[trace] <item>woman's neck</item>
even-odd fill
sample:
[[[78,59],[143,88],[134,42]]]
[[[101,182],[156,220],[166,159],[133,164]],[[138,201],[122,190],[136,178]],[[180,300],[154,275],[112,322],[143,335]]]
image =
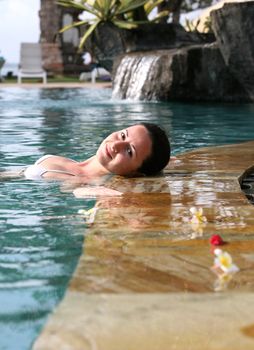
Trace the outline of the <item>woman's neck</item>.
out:
[[[92,157],[84,161],[79,163],[83,176],[90,177],[98,177],[110,174],[110,172],[104,167],[100,164],[96,156],[92,156]]]

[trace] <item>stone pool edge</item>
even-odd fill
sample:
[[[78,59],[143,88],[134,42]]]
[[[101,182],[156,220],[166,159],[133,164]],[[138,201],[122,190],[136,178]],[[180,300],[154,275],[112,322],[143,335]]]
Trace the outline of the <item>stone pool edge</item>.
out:
[[[155,349],[166,350],[170,348],[179,349],[207,350],[224,349],[238,350],[242,347],[246,350],[253,349],[254,345],[254,317],[250,312],[250,305],[253,305],[253,294],[248,292],[196,293],[179,292],[161,293],[112,293],[108,292],[86,293],[85,288],[74,288],[71,280],[70,287],[65,297],[51,316],[43,331],[36,341],[33,348],[36,350],[61,348],[65,349],[136,350],[143,349],[150,350]],[[235,200],[242,213],[246,213],[246,219],[251,220],[254,212],[253,208],[241,191],[239,180],[247,168],[252,166],[251,162],[254,158],[254,142],[249,142],[239,145],[222,146],[193,151],[180,156],[174,166],[174,170],[190,172],[199,176],[208,174],[212,175],[216,173],[229,174],[229,181],[234,178],[234,184],[229,186],[232,193],[231,201]],[[243,234],[248,235],[252,234],[252,228],[247,227]],[[173,167],[168,167],[169,174]],[[239,189],[235,186],[238,181]],[[248,227],[251,221],[247,222]]]

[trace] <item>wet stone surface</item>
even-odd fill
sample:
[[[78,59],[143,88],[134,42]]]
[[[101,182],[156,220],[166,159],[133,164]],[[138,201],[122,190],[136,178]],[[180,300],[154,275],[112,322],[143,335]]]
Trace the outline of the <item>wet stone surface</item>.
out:
[[[237,350],[254,348],[253,331],[254,317],[250,309],[253,305],[254,277],[254,207],[245,195],[251,177],[242,176],[254,163],[254,141],[243,144],[200,149],[179,156],[169,164],[163,177],[124,179],[115,176],[108,185],[113,189],[124,192],[122,197],[105,197],[98,199],[95,206],[97,210],[94,221],[89,227],[84,244],[84,250],[65,297],[51,318],[34,345],[34,349],[53,349],[62,347],[66,349],[133,350],[146,349]],[[210,240],[214,234],[221,236],[225,244],[218,247],[211,245]],[[216,264],[214,248],[219,248],[228,254],[218,255]]]

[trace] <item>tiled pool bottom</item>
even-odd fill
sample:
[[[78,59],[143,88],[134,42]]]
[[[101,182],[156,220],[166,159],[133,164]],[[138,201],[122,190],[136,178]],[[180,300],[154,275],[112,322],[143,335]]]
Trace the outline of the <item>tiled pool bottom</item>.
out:
[[[125,180],[118,178],[112,179],[111,188],[124,189],[127,193],[121,198],[112,197],[98,200],[96,217],[87,237],[85,248],[64,299],[51,317],[35,344],[34,349],[54,349],[58,348],[71,349],[126,350],[153,349],[229,350],[254,349],[254,318],[252,310],[254,299],[254,208],[241,190],[238,179],[246,169],[253,165],[254,153],[254,141],[242,144],[202,149],[180,155],[165,172],[165,177]],[[210,269],[214,263],[213,247],[208,241],[213,234],[219,234],[226,243],[219,248],[228,252],[240,270],[227,281],[222,280]],[[190,221],[190,210],[193,206],[197,208],[203,207],[203,215],[208,219],[197,226]],[[119,225],[123,229],[119,235]]]

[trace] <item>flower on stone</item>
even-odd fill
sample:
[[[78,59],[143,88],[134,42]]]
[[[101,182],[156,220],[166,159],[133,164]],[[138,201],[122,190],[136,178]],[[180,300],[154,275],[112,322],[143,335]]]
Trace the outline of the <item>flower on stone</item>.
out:
[[[214,265],[212,267],[213,272],[217,275],[217,279],[214,286],[215,291],[222,291],[227,289],[228,285],[232,279],[234,274],[239,271],[239,270],[238,266],[233,263],[233,259],[229,253],[217,248],[214,251],[215,257],[214,261]]]
[[[92,224],[94,222],[97,210],[99,209],[94,207],[88,210],[82,209],[81,208],[78,212],[79,214],[83,216],[87,224]]]
[[[214,263],[214,267],[215,269],[219,269],[224,273],[228,274],[232,274],[238,272],[239,270],[239,268],[233,262],[233,260],[230,254],[220,249],[215,249],[214,252],[215,256]]]
[[[190,222],[192,230],[193,231],[190,237],[192,239],[203,236],[203,231],[204,227],[206,224],[207,220],[205,216],[203,214],[203,209],[201,208],[191,207],[190,210],[191,215],[192,215],[190,219],[188,217],[188,221]]]
[[[203,230],[204,224],[202,223],[191,223],[192,232],[190,236],[191,239],[195,239],[199,237],[202,237],[203,235]]]
[[[198,209],[195,207],[191,207],[190,210],[190,214],[191,212],[192,216],[190,220],[192,224],[197,224],[206,223],[207,221],[206,217],[203,214],[203,208],[198,208]]]
[[[210,238],[210,244],[216,246],[223,245],[225,243],[220,235],[214,234],[216,235],[212,235]]]
[[[214,284],[214,289],[217,293],[218,292],[226,290],[229,284],[233,277],[233,274],[222,273],[224,274],[219,275]]]

